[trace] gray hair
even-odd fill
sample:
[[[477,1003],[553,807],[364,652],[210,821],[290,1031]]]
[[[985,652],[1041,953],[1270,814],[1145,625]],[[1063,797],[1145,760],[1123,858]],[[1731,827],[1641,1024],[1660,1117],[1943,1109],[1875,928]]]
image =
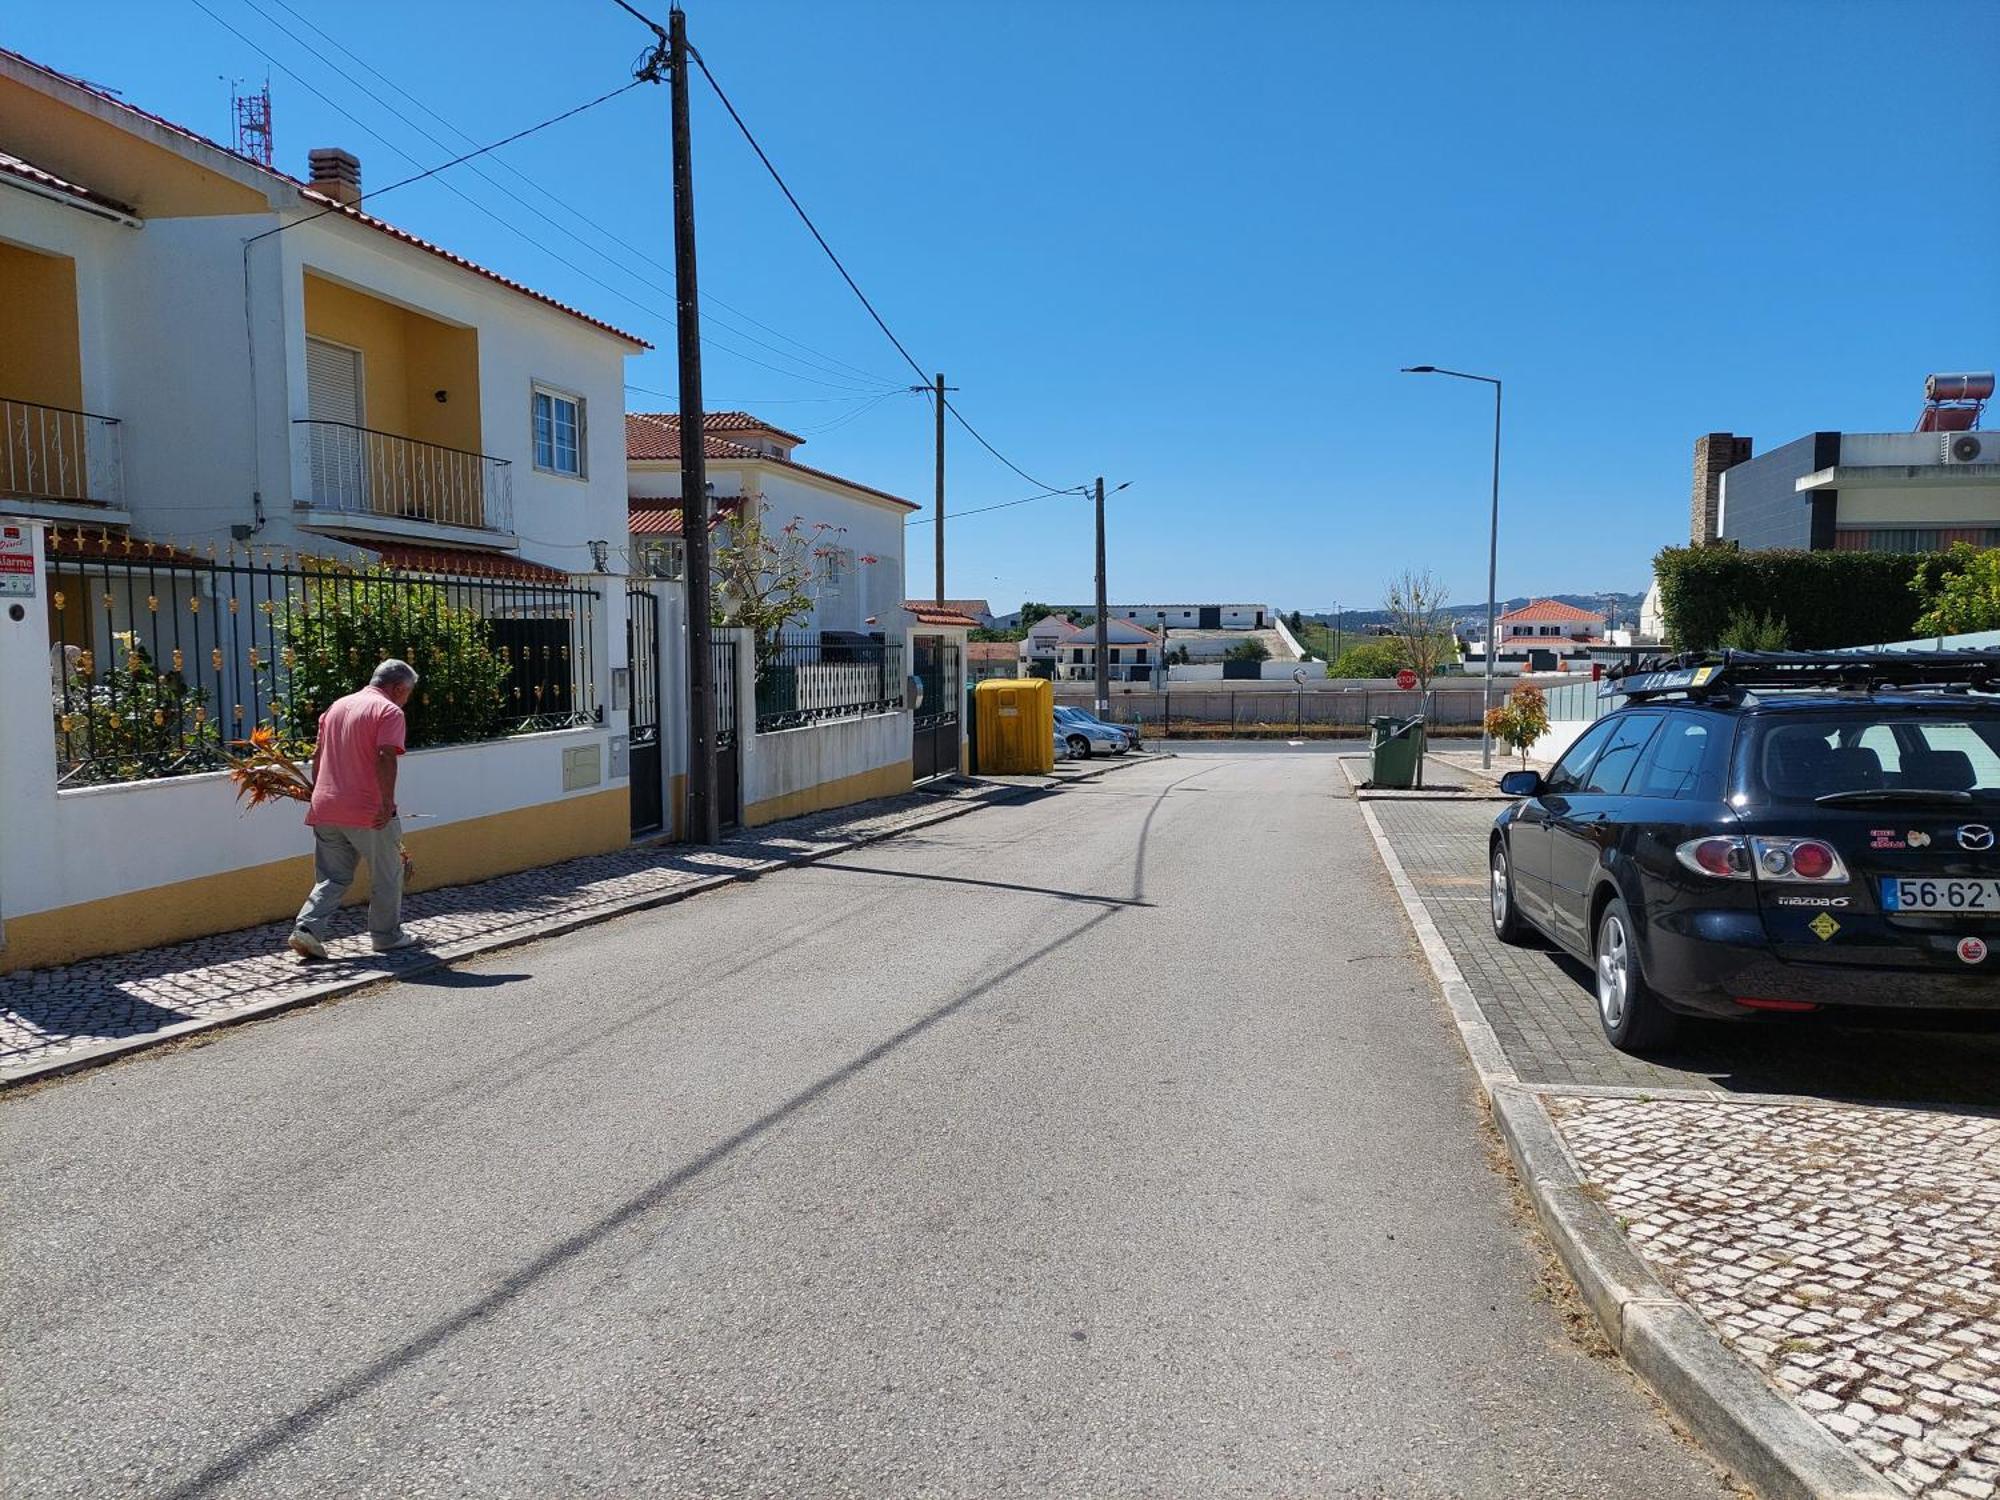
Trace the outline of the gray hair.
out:
[[[400,659],[391,658],[383,661],[375,669],[370,680],[370,686],[386,687],[408,684],[413,687],[418,680],[418,675],[408,663]]]

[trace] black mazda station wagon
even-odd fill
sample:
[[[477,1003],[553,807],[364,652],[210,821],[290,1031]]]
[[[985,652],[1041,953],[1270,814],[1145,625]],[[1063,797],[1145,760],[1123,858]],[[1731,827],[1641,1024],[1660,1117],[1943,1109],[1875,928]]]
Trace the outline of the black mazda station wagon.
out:
[[[1499,785],[1518,799],[1497,817],[1490,839],[1491,915],[1497,937],[1514,944],[1533,928],[1593,968],[1600,1023],[1613,1046],[1636,1052],[1667,1042],[1681,1014],[1733,1018],[1822,1010],[1875,1018],[1915,1010],[2000,1010],[2000,699],[2000,652],[1726,653],[1679,659],[1614,680],[1603,691],[1626,702],[1585,730],[1547,774],[1510,772]]]

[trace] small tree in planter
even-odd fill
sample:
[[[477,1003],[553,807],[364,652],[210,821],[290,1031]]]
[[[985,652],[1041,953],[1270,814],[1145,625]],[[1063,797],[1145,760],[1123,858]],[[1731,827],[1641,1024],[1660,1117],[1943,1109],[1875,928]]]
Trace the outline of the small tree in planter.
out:
[[[1521,683],[1514,687],[1503,704],[1488,710],[1484,717],[1485,728],[1492,737],[1515,750],[1525,770],[1529,749],[1548,731],[1549,719],[1545,696],[1538,687],[1530,683]]]

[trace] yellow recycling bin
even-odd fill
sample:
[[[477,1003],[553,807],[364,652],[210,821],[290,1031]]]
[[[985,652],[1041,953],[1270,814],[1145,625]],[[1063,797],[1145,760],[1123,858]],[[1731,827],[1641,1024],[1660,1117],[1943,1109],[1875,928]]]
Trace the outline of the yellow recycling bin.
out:
[[[1053,683],[1040,678],[990,679],[978,683],[974,690],[976,767],[981,774],[1022,774],[1053,771],[1054,757]]]

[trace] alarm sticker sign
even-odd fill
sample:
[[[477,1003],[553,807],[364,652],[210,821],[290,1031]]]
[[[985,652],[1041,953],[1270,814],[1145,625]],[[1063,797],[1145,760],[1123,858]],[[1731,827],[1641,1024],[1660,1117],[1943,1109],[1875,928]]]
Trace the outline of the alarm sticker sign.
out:
[[[25,525],[0,524],[0,596],[33,597],[37,591],[37,571],[31,533]]]

